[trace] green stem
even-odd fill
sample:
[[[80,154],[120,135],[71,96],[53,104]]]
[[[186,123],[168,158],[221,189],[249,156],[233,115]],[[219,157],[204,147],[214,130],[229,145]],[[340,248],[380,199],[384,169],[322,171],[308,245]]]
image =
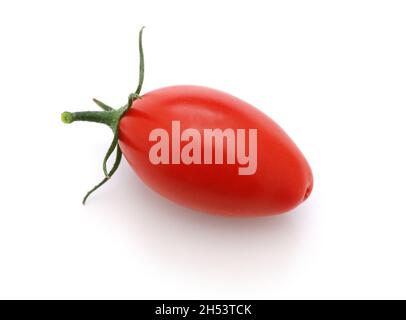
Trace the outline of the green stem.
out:
[[[118,130],[116,129],[117,130],[113,130],[114,135],[113,140],[104,158],[103,163],[103,171],[105,175],[106,178],[110,178],[110,176],[107,170],[107,162],[116,147],[117,147],[118,143]]]
[[[85,205],[87,199],[92,193],[98,189],[107,182],[110,178],[116,171],[118,168],[122,158],[122,152],[119,146],[117,144],[117,154],[115,162],[112,168],[106,177],[88,192],[85,196],[82,201],[82,204]]]
[[[114,123],[117,119],[117,111],[86,111],[82,112],[62,112],[61,119],[64,123],[68,124],[72,123],[76,121],[83,121],[99,123],[105,124],[112,127]]]
[[[102,109],[106,111],[112,111],[115,110],[111,107],[102,102],[97,99],[93,98],[93,101]]]
[[[142,39],[143,31],[145,27],[142,27],[139,33],[139,39],[138,43],[139,49],[139,80],[137,88],[135,92],[136,97],[137,96],[140,94],[142,87],[144,79],[144,55],[143,50]]]
[[[85,121],[105,124],[113,130],[114,137],[106,154],[103,161],[103,171],[105,175],[104,179],[87,193],[83,200],[84,205],[89,195],[90,195],[108,181],[117,170],[122,158],[122,152],[118,143],[119,138],[118,135],[120,118],[130,109],[134,101],[140,98],[140,94],[144,79],[144,58],[142,42],[143,27],[139,33],[139,82],[136,91],[128,96],[128,103],[124,106],[116,110],[96,99],[92,99],[103,111],[66,112],[62,113],[61,118],[62,122],[69,124],[78,121]],[[116,159],[110,171],[107,170],[107,161],[116,149]]]

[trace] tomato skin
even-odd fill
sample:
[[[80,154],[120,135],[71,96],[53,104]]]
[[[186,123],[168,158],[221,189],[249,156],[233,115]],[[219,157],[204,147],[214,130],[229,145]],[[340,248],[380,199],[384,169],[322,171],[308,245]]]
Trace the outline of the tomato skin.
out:
[[[205,87],[193,86],[173,86],[152,91],[135,100],[132,106],[119,123],[119,143],[125,157],[139,177],[151,188],[165,197],[179,204],[201,211],[225,215],[240,216],[254,216],[279,214],[292,209],[301,203],[309,196],[313,186],[313,178],[310,166],[298,148],[283,130],[266,115],[247,103],[226,93]],[[165,129],[170,135],[172,122],[177,120],[181,122],[181,129],[194,128],[202,133],[204,129],[252,129],[257,129],[258,155],[256,174],[250,175],[238,175],[239,164],[182,164],[151,164],[149,157],[150,148],[157,142],[149,141],[150,132],[157,128]]]

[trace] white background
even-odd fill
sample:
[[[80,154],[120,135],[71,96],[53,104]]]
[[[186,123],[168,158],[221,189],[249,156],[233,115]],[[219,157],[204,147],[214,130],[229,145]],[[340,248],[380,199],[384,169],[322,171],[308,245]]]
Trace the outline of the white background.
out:
[[[402,1],[93,1],[15,1],[0,1],[0,103],[1,107],[0,298],[262,298],[406,298],[406,168],[406,3]],[[143,92],[173,84],[200,84],[224,90],[254,104],[278,122],[298,144],[314,169],[315,189],[306,203],[287,215],[257,219],[231,219],[202,214],[172,204],[145,187],[124,161],[115,177],[82,207],[80,198],[102,177],[101,162],[111,138],[109,130],[101,126],[80,123],[67,126],[60,123],[60,112],[67,110],[97,110],[90,100],[94,96],[115,106],[124,104],[129,93],[135,89],[138,77],[137,34],[143,24],[145,28],[146,79]]]

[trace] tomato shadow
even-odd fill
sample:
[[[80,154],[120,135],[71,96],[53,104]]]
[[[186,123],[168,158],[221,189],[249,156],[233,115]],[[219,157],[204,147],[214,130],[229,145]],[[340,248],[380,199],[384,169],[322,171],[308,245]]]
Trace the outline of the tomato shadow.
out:
[[[103,201],[103,206],[109,206],[123,219],[137,243],[137,250],[142,247],[155,264],[184,276],[217,279],[221,285],[233,285],[237,276],[240,282],[245,281],[251,285],[272,281],[279,278],[292,268],[300,250],[300,246],[306,236],[306,225],[308,224],[309,208],[306,204],[287,214],[271,217],[249,218],[234,218],[211,215],[197,212],[180,206],[169,201],[151,190],[134,174],[129,166],[125,163],[120,169],[120,173],[115,177],[115,181],[109,192],[109,199]]]

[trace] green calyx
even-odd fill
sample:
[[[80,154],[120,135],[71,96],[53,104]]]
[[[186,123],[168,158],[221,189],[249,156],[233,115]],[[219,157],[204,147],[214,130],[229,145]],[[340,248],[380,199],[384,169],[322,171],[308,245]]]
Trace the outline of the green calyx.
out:
[[[119,138],[118,133],[119,122],[123,116],[131,107],[134,101],[141,98],[140,93],[142,88],[144,77],[144,57],[142,43],[142,37],[144,26],[139,33],[139,53],[140,57],[139,72],[139,80],[137,88],[135,92],[130,94],[126,105],[120,108],[115,109],[96,99],[92,99],[103,111],[66,112],[61,113],[61,119],[63,123],[69,124],[78,121],[84,121],[104,124],[111,128],[113,132],[113,139],[107,151],[103,161],[103,165],[104,179],[101,181],[86,194],[83,200],[84,205],[88,197],[110,179],[118,169],[122,156],[122,152],[118,143]],[[114,152],[116,150],[116,157],[113,165],[108,171],[107,166],[107,161]]]

